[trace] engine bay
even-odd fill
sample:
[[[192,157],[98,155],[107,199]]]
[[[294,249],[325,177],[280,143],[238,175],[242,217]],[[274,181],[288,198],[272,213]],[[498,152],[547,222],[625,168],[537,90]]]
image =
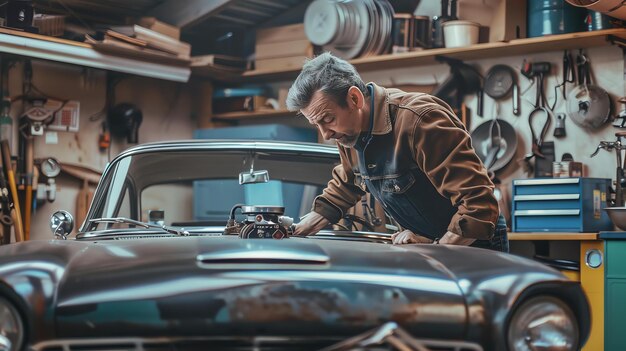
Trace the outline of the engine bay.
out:
[[[274,239],[278,240],[288,238],[293,234],[293,218],[284,215],[285,208],[278,206],[253,206],[238,204],[231,209],[229,218],[223,233],[225,235],[237,235],[243,239]],[[238,208],[245,217],[241,222],[237,222],[235,218],[235,213]]]

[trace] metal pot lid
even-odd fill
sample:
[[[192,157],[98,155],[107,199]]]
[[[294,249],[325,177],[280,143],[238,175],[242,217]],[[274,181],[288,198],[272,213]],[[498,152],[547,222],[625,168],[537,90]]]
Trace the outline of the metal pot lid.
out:
[[[308,6],[305,15],[304,22],[306,35],[313,44],[323,46],[324,50],[344,59],[350,59],[360,56],[370,56],[384,53],[389,51],[394,11],[388,0],[316,0]]]
[[[332,42],[336,37],[339,32],[340,22],[344,20],[340,18],[338,8],[335,3],[328,0],[316,0],[309,5],[305,13],[304,20],[305,33],[310,41],[315,45],[322,46]]]
[[[507,96],[512,89],[515,82],[514,73],[513,69],[506,65],[499,64],[492,67],[487,73],[484,83],[484,90],[487,95],[495,99],[499,99]]]
[[[585,84],[576,86],[568,95],[566,108],[570,118],[574,123],[583,128],[592,129],[598,128],[609,121],[610,113],[610,98],[607,92],[598,86]]]
[[[500,142],[499,149],[495,156],[496,160],[489,169],[489,171],[497,171],[505,167],[513,158],[516,152],[517,146],[517,135],[513,126],[509,123],[501,119],[497,119],[497,122],[500,126]],[[492,131],[491,125],[492,121],[491,120],[485,122],[480,125],[471,133],[472,143],[476,153],[481,160],[481,161],[485,162],[489,153],[492,144],[490,132]]]
[[[338,43],[326,45],[324,49],[329,51],[336,56],[345,59],[351,59],[357,57],[362,51],[364,45],[368,39],[370,22],[368,8],[362,0],[345,0],[341,1],[332,1],[337,4],[347,19],[345,27],[347,30],[342,33],[347,33],[345,35],[341,35]]]

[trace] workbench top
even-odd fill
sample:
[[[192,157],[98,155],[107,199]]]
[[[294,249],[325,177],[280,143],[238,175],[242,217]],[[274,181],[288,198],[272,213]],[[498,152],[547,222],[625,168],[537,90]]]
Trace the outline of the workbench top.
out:
[[[525,240],[529,241],[536,240],[561,240],[565,241],[588,240],[599,240],[599,233],[584,233],[562,232],[509,232],[508,235],[509,240],[513,241],[515,240],[520,241]],[[626,239],[626,233],[624,233]]]

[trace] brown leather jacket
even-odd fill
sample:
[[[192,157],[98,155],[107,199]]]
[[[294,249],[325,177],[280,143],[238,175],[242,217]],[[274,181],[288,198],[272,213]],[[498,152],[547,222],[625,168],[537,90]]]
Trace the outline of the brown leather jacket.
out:
[[[332,177],[323,193],[314,200],[313,210],[334,223],[338,221],[346,211],[357,203],[366,190],[372,193],[390,215],[404,228],[433,239],[441,236],[447,231],[469,238],[488,239],[492,237],[499,214],[498,203],[493,193],[494,187],[484,166],[473,149],[469,133],[447,104],[436,97],[421,93],[406,93],[397,89],[386,89],[371,83],[373,90],[373,126],[369,142],[366,135],[361,135],[359,143],[353,148],[339,147],[341,162],[333,171]]]

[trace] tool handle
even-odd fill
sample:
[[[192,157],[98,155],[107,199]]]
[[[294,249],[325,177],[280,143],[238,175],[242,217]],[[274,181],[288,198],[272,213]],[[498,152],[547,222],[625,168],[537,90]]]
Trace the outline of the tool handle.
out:
[[[16,182],[11,162],[10,146],[7,140],[3,140],[1,143],[2,158],[2,162],[5,170],[8,176],[9,187],[14,208],[12,212],[12,216],[15,224],[14,228],[15,230],[16,241],[23,238],[23,229],[22,220],[19,201],[19,196],[17,190]]]
[[[514,84],[513,87],[513,98],[512,96],[513,102],[513,111],[514,115],[518,116],[520,115],[519,102],[519,89],[517,84]]]

